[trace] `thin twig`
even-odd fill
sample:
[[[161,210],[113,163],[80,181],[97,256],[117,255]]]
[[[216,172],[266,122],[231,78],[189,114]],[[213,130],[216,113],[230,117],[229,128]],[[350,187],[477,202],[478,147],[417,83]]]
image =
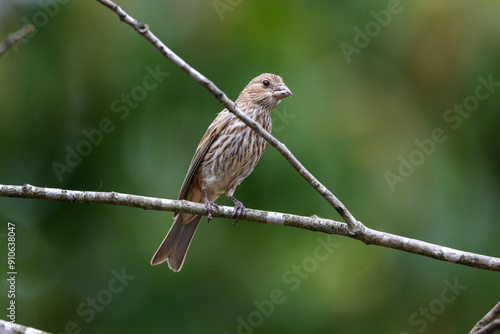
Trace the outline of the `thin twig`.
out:
[[[489,324],[493,322],[493,320],[499,316],[500,312],[500,302],[499,302],[479,321],[477,323],[474,327],[469,333],[470,334],[474,334],[479,333],[479,330],[485,327]]]
[[[478,330],[479,331],[474,332],[474,334],[491,334],[496,332],[500,330],[500,319],[497,319],[495,320],[483,327]]]
[[[15,32],[8,36],[8,38],[1,44],[0,45],[0,56],[9,48],[15,44],[17,42],[22,39],[35,30],[35,28],[32,24],[28,24],[16,32]]]
[[[23,334],[27,333],[34,334],[51,334],[31,327],[27,327],[16,323],[14,323],[0,319],[0,333],[5,334]]]
[[[248,209],[244,220],[262,223],[288,226],[331,234],[346,236],[366,243],[395,249],[444,261],[492,271],[500,271],[500,258],[491,257],[449,248],[438,245],[375,230],[364,227],[358,234],[352,235],[345,223],[340,222],[315,216],[309,217],[277,212]],[[206,215],[204,205],[183,200],[164,199],[112,192],[78,191],[38,187],[26,184],[22,186],[0,185],[0,197],[11,197],[33,199],[53,200],[72,203],[107,204],[133,207],[152,210],[182,212],[200,215]],[[215,217],[232,219],[234,207],[220,206],[211,214]]]
[[[212,93],[227,109],[238,117],[246,124],[264,138],[270,144],[278,150],[285,158],[310,185],[315,189],[333,206],[348,225],[350,233],[355,234],[364,227],[361,223],[357,221],[342,203],[300,163],[285,145],[279,141],[257,123],[241,111],[235,103],[231,100],[211,81],[188,64],[171,50],[151,32],[147,24],[141,23],[129,15],[119,6],[109,0],[96,0],[116,13],[121,20],[134,28],[139,33],[150,42],[168,59],[178,66]]]

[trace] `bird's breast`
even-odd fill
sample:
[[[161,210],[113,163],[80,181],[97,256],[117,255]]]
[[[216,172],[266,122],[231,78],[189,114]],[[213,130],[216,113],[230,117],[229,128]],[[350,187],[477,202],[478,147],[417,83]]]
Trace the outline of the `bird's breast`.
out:
[[[245,179],[253,170],[265,150],[267,143],[264,139],[239,120],[238,120],[227,125],[214,141],[200,164],[200,176],[205,187],[216,193],[221,193],[231,188],[235,187]],[[263,122],[267,131],[271,131],[271,126],[270,117],[268,122]]]

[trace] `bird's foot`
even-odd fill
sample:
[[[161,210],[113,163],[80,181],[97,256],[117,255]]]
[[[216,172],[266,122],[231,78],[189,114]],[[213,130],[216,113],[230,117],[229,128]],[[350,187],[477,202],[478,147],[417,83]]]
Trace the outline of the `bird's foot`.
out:
[[[209,223],[212,218],[212,209],[214,208],[218,210],[219,210],[219,206],[215,203],[209,200],[207,194],[206,190],[205,189],[203,190],[205,198],[205,204],[204,202],[205,208],[205,210],[207,214],[208,221]]]
[[[233,224],[234,226],[238,221],[239,219],[244,217],[246,214],[246,209],[244,205],[238,200],[232,196],[228,196],[229,199],[235,203],[233,218],[236,218]]]
[[[219,210],[219,206],[215,203],[211,201],[207,200],[209,201],[205,201],[205,210],[207,214],[208,221],[209,223],[212,218],[212,212],[213,208]]]

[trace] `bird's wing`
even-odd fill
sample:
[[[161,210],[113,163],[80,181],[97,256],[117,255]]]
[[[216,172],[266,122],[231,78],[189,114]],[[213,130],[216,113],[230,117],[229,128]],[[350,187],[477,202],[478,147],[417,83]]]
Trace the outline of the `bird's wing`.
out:
[[[198,146],[190,165],[189,169],[187,173],[181,188],[178,199],[186,199],[186,196],[190,188],[193,176],[203,158],[209,149],[211,145],[225,127],[234,116],[234,115],[226,110],[223,110],[215,119],[209,127],[206,132]]]

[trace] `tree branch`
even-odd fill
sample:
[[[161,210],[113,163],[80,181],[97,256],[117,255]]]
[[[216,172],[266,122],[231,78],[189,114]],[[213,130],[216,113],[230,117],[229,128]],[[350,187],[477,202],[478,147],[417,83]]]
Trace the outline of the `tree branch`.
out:
[[[150,42],[167,58],[201,84],[215,96],[225,107],[266,140],[270,144],[282,154],[285,158],[309,184],[323,196],[336,210],[348,225],[350,233],[355,234],[364,227],[361,223],[357,221],[342,203],[298,161],[288,148],[274,137],[261,126],[241,111],[235,103],[231,100],[211,81],[188,64],[171,50],[149,30],[148,24],[140,23],[129,15],[120,7],[110,0],[96,0],[116,13],[121,20],[134,28],[139,33]]]
[[[500,328],[500,319],[495,320],[500,313],[500,301],[479,321],[477,323],[469,333],[470,334],[488,333],[492,333]]]
[[[43,188],[26,184],[22,186],[6,185],[0,185],[0,197],[13,197],[18,198],[52,200],[71,203],[103,204],[124,206],[140,208],[146,210],[181,212],[207,216],[204,204],[180,200],[165,199],[143,196],[113,192],[78,191],[53,188]],[[349,235],[347,227],[344,223],[327,219],[323,219],[315,216],[311,217],[300,216],[291,214],[250,209],[247,208],[247,212],[244,219],[248,221],[270,224],[290,226],[332,234],[345,235]],[[232,207],[219,205],[219,209],[211,213],[213,217],[233,219],[234,208]]]
[[[458,250],[414,239],[408,238],[363,227],[356,235],[352,235],[345,223],[340,222],[315,216],[309,217],[291,214],[251,209],[247,209],[245,220],[262,223],[289,226],[314,231],[345,236],[362,241],[366,244],[382,246],[457,264],[494,271],[500,271],[500,258],[491,257]],[[200,215],[207,215],[203,204],[180,200],[165,199],[111,192],[76,191],[52,188],[42,188],[26,184],[22,186],[0,185],[0,197],[14,197],[19,198],[53,200],[72,203],[107,204],[141,208],[147,210],[169,211],[190,213]],[[232,219],[234,207],[219,206],[219,210],[214,210],[213,217],[227,218]]]
[[[26,25],[22,28],[16,32],[9,35],[7,39],[1,44],[0,45],[0,56],[9,48],[17,42],[35,30],[35,27],[31,24],[27,25]]]
[[[474,332],[474,334],[491,334],[497,332],[499,329],[500,331],[500,319],[497,319],[495,320],[483,327],[478,330],[479,331]]]
[[[31,327],[27,327],[16,323],[14,323],[0,319],[0,334],[22,334],[26,333],[37,334],[51,334]]]

